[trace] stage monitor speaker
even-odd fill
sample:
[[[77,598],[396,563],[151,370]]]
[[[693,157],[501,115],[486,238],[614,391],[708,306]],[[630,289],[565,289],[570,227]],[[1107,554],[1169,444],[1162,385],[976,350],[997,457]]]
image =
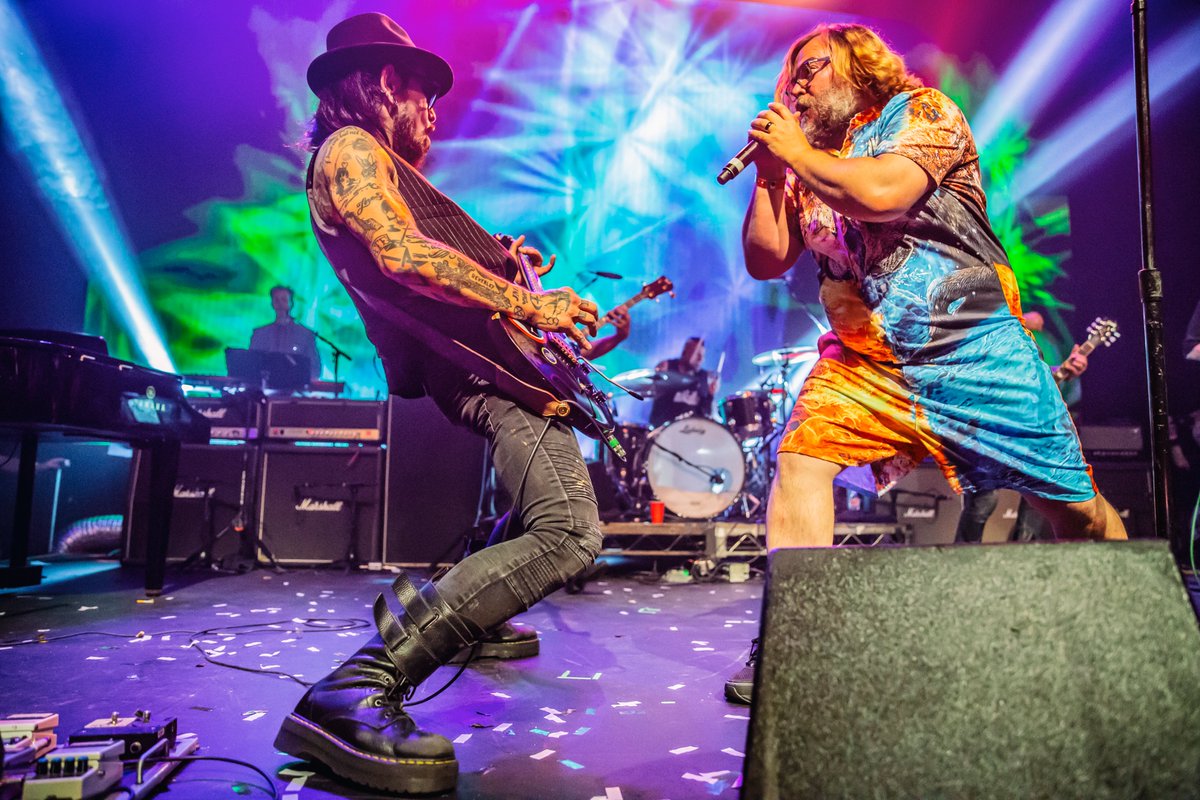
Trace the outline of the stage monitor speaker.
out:
[[[937,798],[1195,798],[1200,786],[1200,627],[1165,542],[1046,543],[902,548],[780,549],[771,556],[742,797],[747,799],[888,797]]]
[[[180,562],[207,551],[212,563],[219,563],[238,557],[254,558],[253,521],[255,474],[258,455],[253,447],[185,444],[181,447],[179,463],[173,494],[170,534],[167,543],[167,562]],[[145,468],[146,454],[140,450],[135,453],[130,481],[131,495],[128,503],[124,560],[134,563],[145,563],[146,543],[141,535],[142,526],[129,524],[135,514],[145,513],[145,494],[148,489],[148,476]]]
[[[388,475],[385,508],[383,562],[394,565],[427,566],[433,563],[454,563],[463,556],[467,536],[474,529],[483,481],[486,445],[483,437],[448,421],[430,398],[406,399],[392,397],[388,407]]]
[[[260,559],[285,564],[322,565],[353,562],[359,564],[380,561],[381,490],[383,483],[383,460],[380,447],[355,444],[310,444],[306,445],[270,445],[263,449],[258,515]]]

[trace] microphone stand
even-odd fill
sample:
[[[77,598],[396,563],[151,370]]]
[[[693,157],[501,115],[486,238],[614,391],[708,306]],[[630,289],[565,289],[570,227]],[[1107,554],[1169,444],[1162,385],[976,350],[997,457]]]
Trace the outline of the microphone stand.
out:
[[[344,351],[330,340],[314,330],[313,332],[315,337],[329,346],[333,353],[333,359],[334,383],[339,382],[339,359],[344,358],[348,361],[352,361],[352,358]],[[340,388],[337,393],[339,396],[341,392]]]
[[[1146,29],[1146,0],[1133,0],[1131,4],[1134,46],[1137,137],[1140,196],[1142,261],[1139,277],[1144,314],[1151,429],[1152,487],[1154,506],[1155,529],[1158,536],[1169,540],[1176,555],[1186,552],[1184,542],[1174,540],[1169,507],[1169,473],[1170,451],[1162,308],[1162,277],[1155,264],[1151,148],[1151,126],[1148,78],[1148,49]]]

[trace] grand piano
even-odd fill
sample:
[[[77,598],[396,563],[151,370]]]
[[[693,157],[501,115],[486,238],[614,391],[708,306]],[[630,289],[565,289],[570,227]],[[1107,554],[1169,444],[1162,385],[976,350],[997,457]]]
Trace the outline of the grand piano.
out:
[[[144,451],[149,463],[148,513],[129,524],[144,527],[140,533],[147,542],[146,593],[153,596],[161,593],[164,577],[167,539],[180,447],[183,442],[208,442],[210,428],[207,420],[186,403],[179,376],[109,357],[103,338],[52,331],[0,331],[0,429],[15,433],[21,443],[9,565],[0,569],[0,587],[34,585],[41,581],[41,567],[27,562],[33,491],[39,435],[50,432],[68,436],[124,441]]]

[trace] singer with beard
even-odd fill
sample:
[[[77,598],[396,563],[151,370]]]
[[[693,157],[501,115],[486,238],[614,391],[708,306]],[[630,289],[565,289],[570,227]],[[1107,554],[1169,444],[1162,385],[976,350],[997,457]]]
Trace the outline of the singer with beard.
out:
[[[381,358],[391,392],[407,397],[430,396],[450,421],[469,427],[488,439],[498,480],[516,503],[513,515],[517,536],[466,557],[438,581],[418,588],[402,572],[374,604],[375,633],[367,643],[309,690],[283,722],[274,745],[284,753],[321,763],[342,778],[396,794],[441,793],[454,787],[459,769],[451,741],[420,729],[404,708],[416,687],[468,646],[526,655],[532,632],[505,622],[589,567],[602,545],[595,497],[573,431],[555,418],[534,413],[505,395],[503,375],[487,355],[440,341],[444,317],[463,321],[462,308],[479,311],[469,319],[486,321],[501,314],[571,336],[586,349],[585,328],[594,336],[598,309],[568,288],[538,291],[510,281],[519,251],[540,267],[541,255],[518,240],[508,250],[419,173],[437,123],[434,101],[452,87],[453,73],[443,58],[415,46],[407,33],[385,14],[371,13],[353,16],[330,29],[326,50],[310,64],[306,78],[319,103],[310,127],[311,158],[306,184],[312,226],[320,247],[352,299]]]
[[[747,271],[758,280],[777,278],[793,266],[804,249],[812,251],[819,273],[819,294],[834,335],[823,337],[821,356],[803,385],[783,437],[768,506],[768,547],[831,546],[834,532],[833,479],[844,467],[870,465],[879,491],[886,490],[927,456],[932,456],[957,492],[1011,487],[1049,520],[1057,536],[1126,539],[1123,524],[1109,503],[1098,494],[1069,415],[1051,373],[1022,321],[1016,281],[1003,247],[989,224],[975,143],[962,111],[940,91],[924,87],[876,32],[859,24],[820,25],[794,41],[785,58],[773,101],[750,125],[757,176],[742,232]],[[751,661],[726,684],[727,699],[749,703],[757,648],[751,647]]]

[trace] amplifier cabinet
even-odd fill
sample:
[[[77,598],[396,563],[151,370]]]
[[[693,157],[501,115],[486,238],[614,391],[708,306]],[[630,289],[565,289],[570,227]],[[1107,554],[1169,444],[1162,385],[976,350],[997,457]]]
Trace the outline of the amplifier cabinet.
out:
[[[486,443],[482,436],[448,421],[430,398],[404,399],[393,396],[388,405],[388,473],[385,509],[383,562],[390,565],[424,566],[457,562],[464,552],[466,536],[474,531],[486,460]]]
[[[181,450],[175,486],[167,553],[168,562],[180,562],[206,551],[213,562],[240,556],[253,558],[254,546],[249,539],[253,534],[254,493],[257,465],[257,449],[249,446],[183,444]],[[141,534],[133,534],[143,527],[131,524],[136,516],[146,513],[146,495],[149,483],[144,452],[139,450],[134,453],[126,515],[124,560],[135,563],[145,563],[146,545]]]
[[[270,561],[272,557],[280,564],[361,564],[380,561],[380,528],[384,463],[382,448],[354,443],[344,444],[273,444],[263,447],[258,513],[259,560]]]
[[[345,400],[331,400],[304,398],[283,398],[268,400],[266,428],[268,438],[276,440],[305,441],[356,442],[379,444],[384,440],[384,422],[385,404],[381,402]]]

